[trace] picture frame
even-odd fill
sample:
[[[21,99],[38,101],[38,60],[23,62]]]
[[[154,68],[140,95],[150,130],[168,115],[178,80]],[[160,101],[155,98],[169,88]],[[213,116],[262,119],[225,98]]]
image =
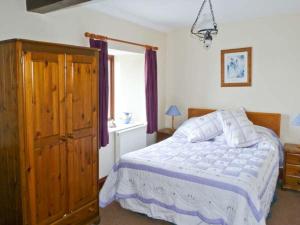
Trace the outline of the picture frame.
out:
[[[252,47],[248,47],[244,48],[230,49],[225,50],[221,50],[221,87],[246,87],[252,85]]]

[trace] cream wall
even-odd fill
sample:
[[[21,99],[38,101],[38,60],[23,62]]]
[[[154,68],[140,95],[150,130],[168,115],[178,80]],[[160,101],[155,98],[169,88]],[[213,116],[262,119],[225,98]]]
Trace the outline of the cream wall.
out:
[[[166,34],[150,29],[122,20],[102,14],[99,12],[83,7],[75,7],[66,9],[43,15],[39,14],[26,12],[25,0],[0,0],[0,40],[15,38],[21,38],[61,43],[71,44],[84,46],[88,46],[88,40],[82,35],[87,31],[106,35],[126,40],[157,46],[159,47],[158,56],[158,79],[159,101],[159,126],[161,127],[164,122],[163,112],[165,107],[165,56]],[[111,42],[110,47],[117,49],[143,53],[144,49],[134,47],[126,45],[119,45]],[[154,142],[154,136],[149,136],[149,143]]]
[[[300,15],[283,16],[258,19],[246,22],[221,24],[219,35],[214,40],[212,48],[208,51],[204,50],[201,43],[189,34],[189,28],[176,30],[167,35],[141,26],[105,15],[93,10],[80,7],[76,7],[43,15],[25,12],[25,0],[0,0],[0,40],[11,38],[22,38],[70,44],[88,46],[88,41],[82,34],[87,31],[103,34],[117,38],[155,45],[159,47],[158,56],[159,121],[159,128],[169,124],[170,119],[163,115],[166,108],[171,104],[177,104],[185,114],[189,106],[218,108],[243,106],[252,111],[279,112],[283,114],[282,129],[282,140],[287,141],[300,142],[300,129],[291,126],[291,120],[300,110],[300,105],[297,99],[300,93],[300,74],[299,70],[300,60]],[[220,49],[246,47],[253,46],[253,86],[249,88],[220,88]],[[140,52],[144,49],[123,45],[111,44],[111,48]],[[153,143],[155,137],[151,136],[148,143]],[[178,123],[186,118],[186,115],[179,119]]]
[[[143,43],[159,47],[158,56],[158,79],[159,101],[159,126],[164,126],[164,119],[163,114],[165,106],[165,64],[166,34],[128,22],[105,15],[93,10],[80,7],[75,7],[43,15],[26,12],[25,4],[26,0],[0,0],[0,40],[15,38],[20,38],[61,43],[78,45],[83,46],[88,46],[88,40],[82,35],[87,31],[101,34],[121,39]],[[113,165],[114,156],[113,147],[114,143],[110,143],[112,144],[106,148],[101,149],[100,154],[100,171],[107,171],[107,167]],[[136,52],[143,53],[144,49],[134,47],[126,45],[109,44],[111,48],[122,50],[126,50]],[[151,144],[155,142],[155,135],[148,135],[147,143]]]
[[[189,29],[182,29],[174,31],[168,34],[167,43],[167,71],[166,94],[166,105],[177,104],[185,115],[179,119],[178,123],[185,119],[188,107],[230,108],[243,106],[250,111],[273,112],[283,113],[282,130],[282,141],[291,141],[300,143],[300,130],[291,125],[291,120],[300,110],[300,28],[299,24],[300,20],[300,15],[290,15],[277,17],[256,19],[248,22],[221,24],[218,36],[214,39],[212,48],[208,51],[203,48],[200,42],[189,34]],[[220,50],[225,49],[245,47],[253,47],[253,83],[252,87],[240,88],[220,88]],[[165,122],[169,125],[169,119]]]

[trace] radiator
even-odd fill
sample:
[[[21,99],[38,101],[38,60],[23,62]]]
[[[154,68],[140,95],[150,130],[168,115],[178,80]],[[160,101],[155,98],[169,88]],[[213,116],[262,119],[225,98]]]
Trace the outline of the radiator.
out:
[[[147,143],[146,129],[146,125],[140,125],[126,129],[121,130],[116,132],[115,135],[115,163],[119,161],[120,157],[124,154],[141,149],[146,147]]]

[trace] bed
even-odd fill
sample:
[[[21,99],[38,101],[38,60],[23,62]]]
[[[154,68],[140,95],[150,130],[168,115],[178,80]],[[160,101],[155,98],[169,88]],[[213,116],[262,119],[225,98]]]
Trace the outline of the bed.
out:
[[[148,215],[150,217],[167,221],[180,225],[212,224],[229,225],[265,225],[275,191],[279,172],[279,163],[282,159],[281,145],[278,137],[280,133],[280,114],[247,112],[247,116],[256,126],[257,132],[261,135],[262,139],[257,145],[242,149],[229,147],[221,135],[209,141],[191,143],[180,137],[173,137],[144,149],[124,155],[117,164],[115,164],[100,193],[100,207],[105,207],[114,201],[118,201],[123,208]],[[210,109],[189,109],[188,118],[201,116],[214,111]]]

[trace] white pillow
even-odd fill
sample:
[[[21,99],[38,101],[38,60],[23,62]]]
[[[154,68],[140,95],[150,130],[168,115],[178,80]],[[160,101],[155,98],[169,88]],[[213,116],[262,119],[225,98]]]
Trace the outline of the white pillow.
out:
[[[259,142],[260,138],[256,131],[254,126],[252,122],[248,119],[246,114],[244,110],[242,109],[239,109],[235,110],[224,110],[218,111],[218,116],[223,125],[223,129],[225,136],[227,144],[231,147],[248,147],[255,144]]]
[[[217,112],[213,112],[204,116],[192,118],[184,122],[177,130],[174,135],[183,136],[187,137],[188,141],[191,142],[197,142],[210,140],[210,139],[214,138],[219,135],[222,134],[223,130],[222,129],[222,125],[218,118]]]

